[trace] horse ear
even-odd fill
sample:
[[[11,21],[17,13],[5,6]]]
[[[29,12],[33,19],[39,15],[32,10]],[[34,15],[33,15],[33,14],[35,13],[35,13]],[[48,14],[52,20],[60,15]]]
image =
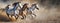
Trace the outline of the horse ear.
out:
[[[39,8],[36,9],[39,10]]]
[[[7,7],[11,5],[8,5],[4,8],[9,8]]]

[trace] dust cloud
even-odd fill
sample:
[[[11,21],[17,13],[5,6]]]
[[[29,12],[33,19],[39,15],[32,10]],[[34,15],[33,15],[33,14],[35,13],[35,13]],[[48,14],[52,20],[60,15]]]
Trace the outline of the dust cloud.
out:
[[[38,6],[39,10],[36,10],[34,12],[37,15],[36,18],[32,19],[27,16],[27,18],[23,20],[19,19],[17,21],[15,21],[15,23],[60,23],[60,0],[6,0],[4,1],[4,0],[2,1],[2,0],[0,0],[0,6],[1,8],[4,8],[7,4],[10,4],[17,1],[21,1],[21,2],[28,2],[29,4],[31,4],[35,2],[37,3],[37,6]],[[3,14],[3,13],[2,14]],[[4,16],[4,15],[3,15]],[[5,21],[5,20],[4,21]],[[7,21],[7,20],[6,20]],[[10,21],[10,20],[9,21]]]

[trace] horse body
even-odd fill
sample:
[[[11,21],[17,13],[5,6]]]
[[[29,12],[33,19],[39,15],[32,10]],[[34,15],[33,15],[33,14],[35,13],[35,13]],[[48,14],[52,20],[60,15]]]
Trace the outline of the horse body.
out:
[[[21,19],[27,18],[26,17],[26,15],[22,12],[24,11],[28,8],[27,5],[29,4],[25,3],[21,9],[19,11],[19,15],[23,16],[22,17]]]
[[[40,8],[36,8],[38,7],[34,4],[33,3],[31,7],[27,9],[27,15],[31,15],[32,17],[37,16],[32,12],[36,9],[40,10],[38,9]]]
[[[11,9],[8,8],[12,8],[8,6],[7,7],[6,12],[9,18],[9,15],[13,16],[17,19],[19,17],[16,17],[17,16],[19,16],[15,14],[17,14],[16,11],[16,10],[19,6],[19,4],[17,3],[13,3],[12,7],[13,6],[13,8]]]

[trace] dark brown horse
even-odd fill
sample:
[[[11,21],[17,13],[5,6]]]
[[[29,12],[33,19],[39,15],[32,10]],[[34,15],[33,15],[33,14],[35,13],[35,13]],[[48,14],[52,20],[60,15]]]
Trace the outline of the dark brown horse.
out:
[[[22,19],[26,18],[26,15],[22,12],[24,11],[28,8],[27,5],[29,4],[25,3],[21,9],[19,11],[19,15],[20,15],[24,18],[20,18]]]

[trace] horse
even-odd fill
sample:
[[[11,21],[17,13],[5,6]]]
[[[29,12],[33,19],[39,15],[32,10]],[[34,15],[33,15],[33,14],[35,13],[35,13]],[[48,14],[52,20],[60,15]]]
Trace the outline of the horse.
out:
[[[22,12],[24,11],[28,8],[28,6],[27,8],[28,3],[25,3],[21,9],[19,11],[19,15],[23,17],[21,19],[27,18],[26,17],[26,15]]]
[[[34,15],[36,18],[36,15],[32,12],[36,9],[39,10],[39,8],[35,5],[37,4],[32,4],[30,8],[27,8],[26,12],[27,11],[26,15],[31,15],[33,19]]]
[[[12,4],[13,8],[14,9],[8,9],[10,8],[8,4],[6,7],[6,13],[9,18],[9,14],[12,18],[12,16],[15,16],[16,19],[18,19],[18,16],[15,12],[18,7],[20,7],[19,4],[19,2],[14,3]],[[17,16],[17,17],[16,18],[16,16]]]

